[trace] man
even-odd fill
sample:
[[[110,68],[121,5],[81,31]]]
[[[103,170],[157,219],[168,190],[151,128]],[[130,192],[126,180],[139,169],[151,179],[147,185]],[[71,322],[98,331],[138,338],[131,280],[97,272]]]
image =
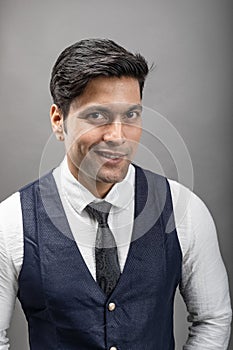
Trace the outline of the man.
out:
[[[141,55],[134,55],[110,40],[92,40],[82,40],[64,50],[53,67],[50,87],[54,102],[50,111],[52,127],[57,139],[65,142],[66,156],[61,165],[48,174],[17,192],[3,202],[0,209],[0,350],[9,349],[6,331],[9,326],[16,296],[20,300],[29,325],[30,349],[44,349],[89,350],[93,349],[130,350],[174,350],[173,323],[173,311],[174,295],[178,284],[187,307],[192,325],[184,349],[227,349],[230,331],[231,313],[226,272],[220,255],[213,221],[203,202],[190,191],[176,182],[142,169],[132,162],[141,134],[142,91],[148,71],[147,63]],[[175,225],[178,210],[176,204],[178,196],[187,204],[180,223]]]

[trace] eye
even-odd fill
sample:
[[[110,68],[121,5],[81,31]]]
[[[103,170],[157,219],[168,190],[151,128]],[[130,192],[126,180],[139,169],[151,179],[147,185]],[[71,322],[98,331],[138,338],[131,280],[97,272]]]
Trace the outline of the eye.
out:
[[[131,111],[127,113],[127,117],[130,118],[132,118],[137,117],[137,113],[135,111]]]
[[[141,113],[138,111],[130,111],[126,113],[126,117],[128,120],[135,121],[141,116]]]
[[[101,113],[97,112],[95,112],[88,114],[87,118],[88,117],[90,119],[97,119],[103,117]]]
[[[86,119],[92,123],[105,123],[107,121],[107,117],[102,113],[98,112],[93,112],[91,113],[86,116]]]

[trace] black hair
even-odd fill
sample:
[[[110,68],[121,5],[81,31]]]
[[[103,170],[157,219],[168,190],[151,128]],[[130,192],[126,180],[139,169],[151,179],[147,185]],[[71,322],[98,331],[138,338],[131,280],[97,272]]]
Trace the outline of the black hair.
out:
[[[62,112],[64,120],[68,115],[71,102],[83,93],[89,81],[99,76],[112,77],[120,77],[125,76],[132,77],[138,80],[139,83],[141,98],[145,79],[149,71],[147,63],[144,57],[137,53],[133,54],[117,44],[113,41],[108,39],[85,39],[73,44],[65,49],[59,56],[52,70],[50,85],[50,89],[53,101]]]

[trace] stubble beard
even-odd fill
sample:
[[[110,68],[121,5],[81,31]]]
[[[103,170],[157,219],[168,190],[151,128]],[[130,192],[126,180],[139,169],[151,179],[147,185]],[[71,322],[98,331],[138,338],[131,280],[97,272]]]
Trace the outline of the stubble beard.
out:
[[[101,167],[96,175],[96,182],[106,183],[111,184],[119,183],[119,182],[123,181],[127,174],[129,165],[131,164],[130,160],[127,160],[123,166],[116,167],[116,169],[105,169],[105,165],[104,165]]]

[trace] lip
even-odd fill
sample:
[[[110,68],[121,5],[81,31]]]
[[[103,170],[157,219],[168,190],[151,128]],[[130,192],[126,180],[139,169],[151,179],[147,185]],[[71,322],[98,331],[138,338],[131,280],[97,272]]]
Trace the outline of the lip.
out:
[[[110,163],[115,164],[120,162],[127,157],[127,154],[125,153],[109,151],[110,150],[96,150],[94,151],[97,155],[97,156],[101,158],[106,162]]]

